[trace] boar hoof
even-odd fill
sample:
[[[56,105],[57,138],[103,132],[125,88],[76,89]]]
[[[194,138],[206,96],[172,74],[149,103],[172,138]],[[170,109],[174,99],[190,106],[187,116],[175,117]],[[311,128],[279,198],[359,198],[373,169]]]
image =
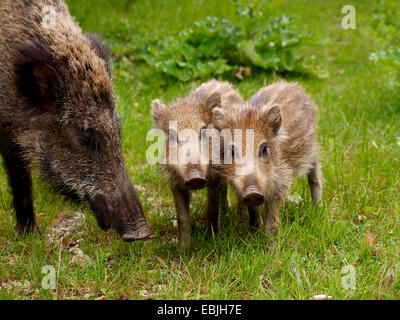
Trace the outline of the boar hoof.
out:
[[[41,233],[39,229],[36,224],[31,224],[25,225],[17,224],[16,228],[17,236],[19,237],[23,237],[30,234],[36,234],[41,235]]]
[[[154,237],[152,233],[148,227],[146,225],[138,230],[129,230],[123,233],[121,237],[126,242],[130,242],[139,240],[143,240],[147,239],[152,238]]]

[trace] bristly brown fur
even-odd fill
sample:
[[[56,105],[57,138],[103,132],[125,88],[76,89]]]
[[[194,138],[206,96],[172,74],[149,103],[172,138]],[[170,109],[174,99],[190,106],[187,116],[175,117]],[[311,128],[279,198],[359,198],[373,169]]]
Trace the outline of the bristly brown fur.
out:
[[[267,223],[266,228],[268,233],[276,229],[278,225],[278,205],[286,198],[293,180],[297,177],[306,174],[308,177],[313,199],[316,202],[320,200],[322,192],[321,172],[315,128],[317,116],[317,107],[299,85],[282,81],[264,88],[254,95],[247,103],[239,106],[234,110],[225,108],[213,110],[213,124],[221,130],[226,129],[231,130],[232,134],[234,129],[242,129],[243,155],[246,151],[245,133],[246,129],[253,129],[255,135],[254,148],[251,152],[255,160],[255,165],[253,173],[248,175],[237,175],[238,163],[224,164],[221,172],[225,179],[233,185],[239,197],[249,203],[249,212],[255,212],[253,199],[266,200],[267,214]],[[256,206],[260,204],[258,200]]]
[[[244,102],[240,95],[235,91],[229,83],[212,80],[203,84],[186,97],[178,99],[167,106],[160,99],[153,102],[152,116],[156,127],[161,129],[168,134],[169,124],[170,121],[177,121],[177,135],[184,129],[191,129],[198,133],[199,139],[202,128],[213,128],[210,125],[212,121],[212,110],[223,105],[227,108],[231,108],[235,109],[235,105],[242,105]],[[189,220],[189,189],[185,187],[188,177],[193,170],[197,171],[206,181],[206,185],[208,189],[208,215],[210,227],[216,232],[218,231],[218,224],[219,202],[226,207],[226,186],[221,183],[218,166],[199,163],[202,156],[201,151],[198,156],[198,164],[168,164],[162,165],[162,169],[171,183],[171,187],[174,197],[178,218],[179,242],[181,246],[187,246],[190,242],[190,238],[191,234]],[[169,153],[176,150],[179,146],[170,146],[175,149],[170,151],[169,140],[166,138],[166,159],[169,159]]]
[[[187,96],[176,100],[168,105],[163,105],[160,110],[153,107],[152,114],[154,123],[156,127],[168,133],[169,124],[172,120],[177,122],[178,133],[185,129],[192,129],[200,134],[201,129],[210,125],[212,121],[212,109],[207,109],[207,100],[213,93],[220,93],[220,106],[222,105],[226,108],[236,109],[235,105],[239,106],[243,104],[244,100],[233,88],[228,82],[220,82],[216,80],[210,80],[200,86]],[[182,175],[175,165],[166,164],[161,167],[168,176],[171,182],[179,184],[183,183]],[[200,168],[206,176],[209,169],[216,171],[207,165]],[[166,141],[166,156],[168,160],[168,141]]]
[[[92,35],[84,35],[69,13],[67,7],[62,0],[1,0],[0,5],[0,151],[3,156],[13,191],[18,223],[20,232],[28,225],[28,231],[35,227],[34,214],[31,203],[30,164],[35,163],[43,175],[67,193],[72,194],[90,204],[102,228],[114,227],[126,241],[150,236],[138,198],[128,175],[121,150],[119,121],[115,109],[115,99],[107,54],[99,38]],[[45,6],[53,6],[55,27],[45,28],[43,24],[46,14],[43,10]],[[27,207],[23,207],[26,202],[31,204]]]

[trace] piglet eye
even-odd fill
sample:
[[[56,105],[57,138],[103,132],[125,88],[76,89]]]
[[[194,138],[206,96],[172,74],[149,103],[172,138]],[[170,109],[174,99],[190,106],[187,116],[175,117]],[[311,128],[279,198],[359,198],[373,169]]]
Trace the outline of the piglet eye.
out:
[[[269,154],[268,145],[267,143],[263,143],[260,147],[260,156],[266,158],[267,158]]]

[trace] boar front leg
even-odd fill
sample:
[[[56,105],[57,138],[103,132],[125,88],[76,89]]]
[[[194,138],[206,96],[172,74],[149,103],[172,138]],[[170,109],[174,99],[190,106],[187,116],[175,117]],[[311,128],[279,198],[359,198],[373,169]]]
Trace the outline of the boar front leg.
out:
[[[178,185],[176,185],[171,187],[173,195],[177,214],[178,224],[178,231],[179,245],[184,248],[190,245],[191,237],[191,228],[189,212],[190,202],[190,195],[188,190]]]
[[[210,234],[219,232],[219,204],[225,200],[221,198],[227,193],[223,191],[228,187],[223,183],[222,183],[220,179],[215,179],[210,181],[207,188],[208,192],[208,200],[207,213],[209,226],[209,230]]]
[[[272,237],[276,237],[278,233],[279,221],[279,217],[280,205],[281,201],[278,198],[274,197],[266,202],[266,211],[267,215],[266,220],[266,233]]]
[[[28,234],[37,230],[36,220],[33,205],[32,183],[30,170],[27,165],[20,156],[20,151],[18,147],[13,145],[7,147],[2,154],[6,170],[13,195],[13,200],[16,213],[17,222],[16,229],[18,235]]]

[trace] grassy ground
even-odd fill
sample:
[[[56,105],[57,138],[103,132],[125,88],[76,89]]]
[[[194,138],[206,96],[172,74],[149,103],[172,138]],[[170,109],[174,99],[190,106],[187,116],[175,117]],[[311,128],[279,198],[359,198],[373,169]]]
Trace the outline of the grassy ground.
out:
[[[304,199],[297,204],[288,202],[283,212],[280,233],[275,244],[261,233],[248,232],[247,216],[238,216],[233,212],[222,220],[220,237],[213,239],[206,238],[204,191],[195,196],[193,202],[194,238],[192,247],[184,252],[179,251],[176,242],[175,214],[172,198],[165,180],[156,167],[148,165],[145,158],[147,132],[152,126],[150,111],[150,100],[160,97],[166,100],[185,94],[200,83],[183,84],[174,82],[162,87],[156,81],[149,83],[149,71],[146,66],[129,62],[115,63],[115,83],[123,125],[123,145],[129,171],[138,189],[150,225],[156,236],[155,240],[125,244],[112,232],[104,233],[98,228],[92,215],[75,216],[75,212],[88,210],[68,202],[52,192],[50,187],[35,176],[35,207],[44,237],[15,240],[13,209],[4,171],[0,170],[0,299],[58,298],[85,299],[294,299],[307,299],[317,294],[327,294],[336,299],[398,299],[400,290],[400,225],[399,170],[400,148],[398,142],[400,123],[400,101],[398,93],[388,85],[388,75],[367,60],[369,54],[385,44],[373,30],[370,23],[374,7],[370,1],[353,1],[357,11],[357,30],[343,30],[340,25],[342,7],[349,1],[302,0],[279,1],[275,5],[276,12],[298,16],[297,29],[313,31],[315,41],[300,50],[327,64],[331,76],[323,81],[313,78],[287,78],[301,82],[320,107],[320,119],[318,127],[324,178],[324,194],[322,204],[317,208],[312,207],[305,179],[293,186],[291,193]],[[70,9],[85,31],[111,36],[117,32],[122,22],[155,34],[176,34],[183,28],[209,15],[223,16],[235,20],[234,12],[227,1],[145,0],[141,1],[69,0]],[[234,84],[246,99],[264,85],[280,78],[271,74],[257,74]],[[54,266],[57,277],[57,288],[49,291],[42,288],[42,268],[47,265]],[[344,266],[354,266],[355,288],[349,289],[342,285],[350,277],[340,272]]]

